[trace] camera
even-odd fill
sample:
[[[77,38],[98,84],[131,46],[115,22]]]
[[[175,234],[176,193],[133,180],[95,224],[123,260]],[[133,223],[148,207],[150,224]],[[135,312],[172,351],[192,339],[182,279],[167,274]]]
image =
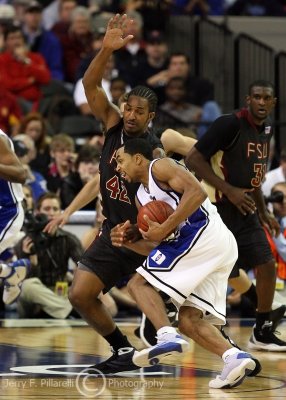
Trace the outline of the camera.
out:
[[[282,203],[284,199],[284,195],[282,191],[275,191],[269,196],[265,197],[265,200],[266,204],[271,203]]]
[[[34,244],[31,249],[31,254],[35,254],[37,251],[46,249],[49,245],[50,237],[46,233],[42,232],[43,228],[45,227],[48,222],[48,217],[44,214],[40,214],[34,215],[32,211],[27,211],[25,214],[24,225],[23,223],[23,228],[25,232],[32,240]]]
[[[29,151],[24,142],[20,140],[14,140],[13,142],[14,146],[14,150],[16,155],[21,158],[28,154]]]

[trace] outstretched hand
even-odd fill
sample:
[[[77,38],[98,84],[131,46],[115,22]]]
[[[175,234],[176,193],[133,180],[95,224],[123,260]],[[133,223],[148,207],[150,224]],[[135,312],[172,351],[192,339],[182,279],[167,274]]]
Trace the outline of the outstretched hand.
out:
[[[130,26],[133,22],[133,20],[129,19],[126,14],[121,15],[117,14],[112,18],[110,19],[107,28],[103,41],[103,47],[115,50],[119,49],[125,46],[129,41],[133,39],[134,35],[130,35],[124,36]]]
[[[54,218],[48,222],[46,226],[44,227],[43,232],[53,235],[59,226],[60,228],[62,227],[68,222],[68,218],[64,213],[59,216]]]

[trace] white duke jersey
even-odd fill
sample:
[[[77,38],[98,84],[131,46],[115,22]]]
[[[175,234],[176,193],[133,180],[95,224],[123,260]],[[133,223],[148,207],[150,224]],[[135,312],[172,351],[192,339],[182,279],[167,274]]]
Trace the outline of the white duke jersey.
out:
[[[141,267],[135,270],[140,274],[152,285],[170,296],[178,307],[182,305],[194,307],[202,311],[204,316],[210,323],[220,325],[225,324],[226,294],[228,278],[237,258],[237,245],[234,237],[222,221],[215,206],[211,204],[210,200],[206,199],[196,211],[180,224],[176,232],[153,249]],[[142,184],[138,190],[137,195],[139,202],[143,205],[152,200],[163,200],[176,209],[182,196],[183,195],[172,190],[165,190],[159,187],[152,173],[152,167],[157,160],[150,163],[149,171],[148,194]]]
[[[152,169],[153,165],[157,160],[153,160],[150,164],[149,168],[149,172],[148,189],[146,189],[142,183],[140,186],[136,194],[138,202],[142,205],[154,200],[158,200],[163,201],[169,204],[174,210],[178,207],[182,194],[171,190],[162,189],[158,184],[154,178],[152,173]],[[208,225],[211,216],[220,218],[218,214],[215,206],[207,198],[198,209],[192,214],[183,222],[177,228],[181,231],[181,235],[185,236],[185,234],[189,235],[191,230],[195,236],[200,230]],[[186,167],[178,163],[182,168]]]
[[[22,201],[24,197],[22,187],[22,185],[18,183],[13,183],[6,180],[0,178],[0,207],[2,206],[6,207],[12,204],[15,204]],[[0,128],[0,135],[6,138],[7,141],[9,141],[10,148],[14,151],[14,146],[12,141]]]

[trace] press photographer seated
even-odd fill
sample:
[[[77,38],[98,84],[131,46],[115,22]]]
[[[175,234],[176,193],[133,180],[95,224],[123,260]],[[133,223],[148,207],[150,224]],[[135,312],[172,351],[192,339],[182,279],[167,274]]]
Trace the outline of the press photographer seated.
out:
[[[57,227],[51,235],[43,234],[42,229],[46,225],[47,221],[60,214],[61,210],[61,206],[59,197],[51,191],[41,196],[36,204],[35,213],[27,212],[23,228],[26,234],[22,240],[15,247],[15,251],[19,259],[25,257],[30,259],[32,265],[32,269],[27,279],[23,282],[21,295],[18,299],[18,312],[20,317],[25,318],[48,316],[54,318],[67,318],[72,311],[72,306],[67,298],[68,278],[68,265],[70,258],[76,263],[80,258],[83,251],[82,246],[78,238],[74,235]]]

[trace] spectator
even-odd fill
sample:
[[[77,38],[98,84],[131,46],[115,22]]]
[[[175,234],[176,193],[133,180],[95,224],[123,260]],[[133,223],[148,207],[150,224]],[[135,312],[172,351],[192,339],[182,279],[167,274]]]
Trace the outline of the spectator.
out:
[[[165,88],[166,96],[166,101],[159,107],[154,120],[154,126],[158,128],[166,129],[171,126],[174,129],[189,136],[196,136],[196,129],[201,117],[202,110],[201,108],[186,101],[186,90],[184,78],[178,77],[174,77],[169,80]]]
[[[7,133],[8,136],[13,136],[17,131],[19,127],[21,116],[22,118],[22,111],[19,105],[15,96],[8,91],[0,84],[0,129]]]
[[[143,62],[141,68],[141,83],[154,88],[161,85],[161,80],[165,81],[167,72],[168,62],[168,46],[166,41],[162,33],[158,31],[152,31],[147,35],[146,40],[145,53],[146,51],[146,58]]]
[[[60,40],[65,35],[69,28],[71,21],[71,15],[73,11],[76,7],[77,5],[77,1],[75,0],[63,0],[60,2],[59,9],[59,21],[54,24],[51,30]]]
[[[15,17],[15,11],[13,6],[8,4],[0,4],[0,54],[3,50],[4,46],[4,30],[6,29],[7,25],[9,25],[14,22],[13,21]]]
[[[41,233],[41,227],[48,220],[60,214],[61,210],[60,199],[53,193],[46,193],[37,201],[35,213],[26,218],[26,236],[16,245],[15,249],[17,256],[24,255],[29,258],[32,264],[32,270],[30,275],[25,281],[22,286],[22,293],[18,300],[18,310],[20,318],[40,317],[44,312],[48,317],[57,318],[67,318],[72,311],[72,307],[66,296],[54,292],[58,288],[67,289],[68,285],[68,265],[70,258],[76,263],[79,259],[83,251],[81,244],[77,237],[68,232],[58,228],[52,234],[48,236]]]
[[[74,152],[75,148],[74,142],[71,137],[63,133],[55,135],[52,139],[50,146],[51,156],[53,160],[49,167],[48,175],[47,180],[47,184],[48,190],[58,193],[60,192],[61,186],[64,178],[69,175],[70,172],[74,170],[74,164],[77,156]]]
[[[280,166],[266,173],[264,183],[263,181],[262,188],[263,193],[265,196],[269,196],[271,192],[272,187],[277,183],[286,181],[286,148],[285,148],[281,150],[280,161]]]
[[[12,3],[15,11],[15,15],[14,22],[15,22],[21,25],[23,22],[25,12],[26,8],[29,4],[31,0],[12,0]]]
[[[84,7],[76,7],[73,11],[71,15],[71,23],[69,29],[66,34],[61,40],[63,51],[63,58],[65,74],[65,78],[67,82],[76,83],[76,73],[80,63],[82,59],[88,55],[92,52],[92,35],[90,21],[90,15],[88,10]]]
[[[37,201],[40,196],[44,194],[47,190],[47,183],[43,176],[39,172],[32,170],[29,164],[34,158],[36,153],[34,143],[32,139],[28,136],[24,134],[17,134],[13,139],[14,144],[15,148],[15,152],[25,169],[27,173],[27,178],[25,183],[31,187],[34,201]]]
[[[183,77],[186,81],[187,96],[186,100],[193,104],[197,105],[202,107],[206,101],[214,99],[214,89],[213,85],[210,81],[195,76],[191,74],[191,65],[190,58],[184,53],[178,52],[176,53],[172,53],[169,59],[169,64],[165,76],[162,76],[161,83],[161,87],[156,87],[154,88],[159,98],[159,102],[161,103],[165,100],[164,95],[164,88],[169,80],[173,77]]]
[[[31,52],[27,48],[22,30],[19,26],[13,25],[6,29],[4,34],[5,50],[0,56],[0,84],[16,96],[23,99],[23,106],[30,111],[32,107],[36,108],[42,95],[41,89],[41,85],[46,84],[50,81],[50,72],[43,58],[40,54]]]
[[[132,88],[141,82],[141,67],[146,58],[145,49],[145,44],[143,40],[143,20],[141,16],[138,12],[134,11],[127,14],[129,18],[133,19],[133,23],[125,34],[128,35],[133,35],[133,37],[126,45],[126,46],[115,53],[115,64],[118,71],[119,76],[123,78]]]
[[[43,11],[43,27],[48,30],[49,30],[53,27],[55,23],[59,21],[60,17],[60,9],[61,3],[65,0],[53,0]]]
[[[27,7],[24,14],[23,23],[22,28],[27,42],[31,51],[40,53],[44,58],[51,73],[52,79],[64,80],[62,57],[62,51],[61,44],[57,37],[53,33],[42,28],[42,6],[36,1],[32,1]]]
[[[19,129],[19,133],[24,133],[31,138],[34,142],[36,153],[35,157],[30,163],[31,168],[39,172],[45,177],[47,177],[48,167],[51,161],[50,150],[49,146],[51,141],[51,139],[47,134],[46,122],[40,113],[33,112],[27,114],[21,121]]]
[[[63,180],[60,192],[62,207],[65,208],[70,204],[86,183],[95,177],[99,172],[99,164],[100,154],[94,147],[85,145],[80,150],[75,163],[75,172],[71,171]],[[82,208],[82,210],[95,210],[96,205],[96,201],[93,200]]]
[[[110,88],[109,88],[111,96],[111,99],[112,103],[118,106],[119,106],[119,102],[122,95],[128,91],[130,90],[130,88],[124,80],[120,77],[116,77],[112,79],[111,78],[110,84]]]
[[[81,114],[86,115],[93,115],[87,101],[82,81],[80,78],[76,83],[73,96],[75,105],[79,108]],[[107,96],[110,101],[112,101],[112,98],[110,90],[111,78],[117,75],[117,71],[114,64],[114,57],[115,56],[111,55],[107,63],[104,71],[104,75],[102,81],[102,86],[105,91]]]
[[[24,195],[24,199],[23,202],[24,206],[23,207],[25,211],[30,211],[32,212],[34,208],[34,202],[32,188],[28,185],[26,184],[22,186]]]
[[[76,79],[78,80],[82,78],[88,67],[96,54],[100,49],[101,48],[105,30],[101,32],[94,32],[92,38],[92,50],[90,54],[89,54],[81,60],[76,73]]]

